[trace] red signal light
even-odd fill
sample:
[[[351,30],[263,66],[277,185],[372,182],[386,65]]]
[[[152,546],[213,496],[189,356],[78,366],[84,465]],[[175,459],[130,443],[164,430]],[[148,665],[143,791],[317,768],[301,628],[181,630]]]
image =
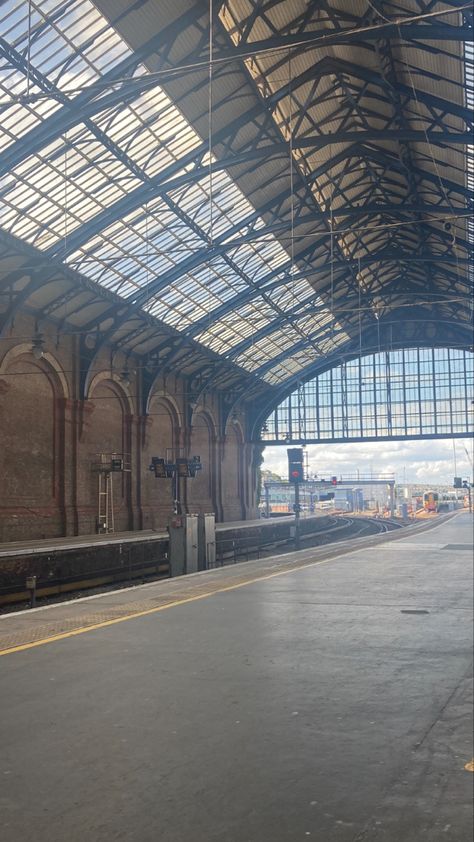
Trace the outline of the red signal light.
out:
[[[332,485],[336,486],[337,484],[337,478],[338,477],[335,476],[331,477],[331,481]]]
[[[298,484],[304,481],[303,456],[303,452],[301,448],[291,448],[287,450],[288,458],[288,477],[290,482]]]

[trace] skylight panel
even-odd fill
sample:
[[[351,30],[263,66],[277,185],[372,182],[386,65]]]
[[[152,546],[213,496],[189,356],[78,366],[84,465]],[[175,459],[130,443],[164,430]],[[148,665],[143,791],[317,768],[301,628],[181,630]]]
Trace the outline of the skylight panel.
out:
[[[290,349],[294,345],[301,341],[301,337],[291,328],[287,328],[284,330],[280,328],[269,335],[255,342],[245,351],[233,360],[248,371],[255,371],[268,362],[270,362],[277,357],[283,352]]]
[[[204,266],[190,274],[186,274],[170,285],[167,290],[161,292],[149,311],[167,323],[175,325],[180,323],[180,330],[207,316],[212,320],[212,311],[240,291],[246,287],[241,280],[219,257],[209,266]]]
[[[181,158],[204,143],[163,90],[156,85],[125,104],[107,106],[107,87],[103,89],[104,108],[22,160],[0,184],[0,205],[4,227],[43,250],[47,249],[99,284],[140,305],[147,312],[182,331],[199,323],[198,342],[231,358],[235,349],[238,362],[251,372],[304,339],[303,331],[324,327],[326,317],[323,313],[298,321],[299,331],[284,319],[305,299],[318,306],[312,287],[296,267],[289,271],[290,255],[271,233],[252,242],[252,232],[265,228],[265,222],[217,160],[208,154],[201,157],[202,177],[196,183],[191,163],[180,164]],[[0,99],[10,100],[0,131],[0,149],[19,140],[26,145],[28,132],[78,95],[133,53],[90,0],[31,0],[32,43],[29,53],[35,71],[45,77],[43,89],[17,69],[0,65]],[[20,57],[28,54],[28,3],[9,0],[1,6],[0,25]],[[175,178],[189,173],[189,183],[139,207],[140,190],[170,167]],[[129,195],[131,212],[103,228],[104,211],[124,206]],[[205,249],[241,237],[244,241],[208,261]],[[277,321],[278,327],[247,349],[249,339]],[[134,73],[143,77],[149,72],[144,65],[136,65]],[[255,293],[269,285],[268,297]],[[214,322],[216,312],[228,311]],[[250,300],[241,305],[246,290]],[[30,99],[18,102],[28,91]],[[80,243],[71,254],[72,242]]]
[[[202,248],[203,242],[195,235],[190,235],[188,228],[167,206],[163,200],[152,200],[147,206],[146,210],[140,208],[108,227],[100,234],[95,235],[87,244],[69,256],[68,263],[91,278],[95,262],[102,264],[101,283],[109,289],[121,284],[121,295],[132,295],[155,281],[167,271],[173,269],[178,262],[193,253],[195,248]],[[149,302],[143,307],[149,312],[153,312],[156,295],[150,294]]]
[[[138,164],[149,177],[155,174],[200,144],[200,138],[184,119],[161,89],[155,88],[145,92],[128,106],[121,105],[112,111],[108,109],[96,117],[95,122],[134,162]],[[143,75],[148,71],[142,66],[140,70]]]
[[[242,311],[231,313],[217,322],[210,324],[207,330],[202,332],[196,339],[217,353],[226,354],[230,353],[234,347],[242,341],[249,339],[255,332],[269,324],[271,320],[269,317],[254,311],[244,313],[243,315]]]
[[[27,239],[43,249],[48,248],[96,215],[107,205],[125,195],[128,190],[140,184],[120,162],[111,160],[105,154],[105,150],[87,131],[78,126],[64,145],[60,156],[44,156],[35,155],[27,159],[11,172],[11,187],[0,199],[0,209],[7,207],[16,211],[14,222],[6,228],[13,234],[23,236],[22,217],[27,213],[36,224],[36,228],[29,232]]]
[[[305,352],[288,357],[284,362],[280,362],[263,374],[263,379],[271,385],[276,385],[280,383],[284,383],[287,379],[297,374],[313,362],[316,357]]]

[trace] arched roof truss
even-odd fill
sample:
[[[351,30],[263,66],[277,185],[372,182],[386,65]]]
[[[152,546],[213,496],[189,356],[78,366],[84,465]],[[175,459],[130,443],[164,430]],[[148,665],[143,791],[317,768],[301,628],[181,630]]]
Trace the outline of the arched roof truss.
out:
[[[130,353],[193,375],[211,371],[214,385],[272,393],[310,376],[330,360],[375,347],[408,345],[413,327],[432,345],[470,345],[472,162],[472,11],[459,0],[369,0],[286,3],[275,0],[227,0],[213,3],[213,27],[207,3],[178,0],[174,3],[92,0],[7,0],[0,7],[0,177],[3,326],[8,325],[18,307],[27,305],[81,335],[83,355],[90,360],[107,343],[118,344]]]

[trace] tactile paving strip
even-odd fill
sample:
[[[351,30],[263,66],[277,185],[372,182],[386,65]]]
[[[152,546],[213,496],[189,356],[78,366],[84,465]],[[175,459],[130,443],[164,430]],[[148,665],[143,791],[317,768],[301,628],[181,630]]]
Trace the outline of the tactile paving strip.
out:
[[[49,606],[47,610],[0,616],[0,653],[92,627],[153,611],[182,601],[198,599],[254,582],[282,573],[347,554],[398,538],[406,537],[400,532],[368,537],[284,555],[227,566],[195,576],[186,576],[158,582],[129,590],[114,591],[97,597]]]
[[[340,543],[329,550],[325,548],[248,562],[216,569],[197,576],[185,577],[163,581],[130,590],[112,592],[93,599],[58,604],[43,611],[6,615],[0,620],[0,652],[109,622],[130,617],[188,600],[201,598],[261,580],[276,574],[308,566],[315,563],[354,551],[354,546]]]

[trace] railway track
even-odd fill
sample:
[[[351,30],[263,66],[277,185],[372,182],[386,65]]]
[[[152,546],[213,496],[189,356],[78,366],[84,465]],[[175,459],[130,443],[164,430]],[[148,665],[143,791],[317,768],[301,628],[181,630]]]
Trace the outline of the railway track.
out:
[[[120,582],[116,581],[104,583],[105,576],[116,572],[115,568],[98,571],[97,576],[88,576],[87,584],[80,583],[75,589],[73,579],[70,584],[64,577],[56,592],[41,595],[41,583],[38,592],[38,605],[55,603],[97,593],[105,592],[169,577],[169,566],[166,560],[162,559],[148,565],[138,565],[136,570],[131,568],[129,577]],[[331,517],[330,524],[301,537],[301,547],[308,548],[322,546],[352,537],[361,537],[378,534],[400,527],[400,524],[389,521],[381,521],[374,518],[360,518],[341,515]],[[251,560],[287,553],[294,541],[286,539],[276,543],[266,542],[264,534],[257,537],[257,530],[255,537],[232,540],[232,547],[226,547],[223,541],[220,553],[218,548],[216,567],[244,561]],[[0,613],[5,613],[30,607],[24,592],[11,587],[0,588]],[[45,588],[52,583],[44,583]],[[61,586],[65,590],[61,594]]]
[[[333,525],[325,529],[322,533],[306,537],[302,536],[302,543],[306,546],[319,546],[331,543],[351,537],[361,537],[384,533],[396,529],[401,528],[400,524],[389,520],[381,520],[374,518],[362,518],[341,515],[332,517]]]

